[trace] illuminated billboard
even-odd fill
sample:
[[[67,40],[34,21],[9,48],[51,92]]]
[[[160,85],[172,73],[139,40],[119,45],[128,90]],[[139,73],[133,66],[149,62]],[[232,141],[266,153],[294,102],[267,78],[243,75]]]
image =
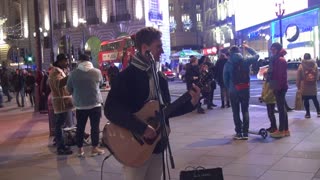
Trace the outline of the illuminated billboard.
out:
[[[237,31],[251,27],[255,25],[269,21],[273,19],[277,18],[276,13],[274,13],[278,10],[276,6],[276,2],[282,2],[282,0],[234,0],[235,14],[235,25],[236,31]],[[285,9],[285,15],[302,10],[308,8],[308,0],[285,0],[283,8]]]

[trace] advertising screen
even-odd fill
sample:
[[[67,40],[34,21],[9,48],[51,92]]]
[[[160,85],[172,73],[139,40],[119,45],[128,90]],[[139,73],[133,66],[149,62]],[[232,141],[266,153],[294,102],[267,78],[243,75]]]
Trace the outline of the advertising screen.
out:
[[[275,13],[278,9],[276,6],[276,2],[282,2],[282,0],[234,0],[235,14],[235,25],[236,31],[242,30],[255,25],[277,18],[276,13]],[[285,0],[284,3],[283,8],[285,9],[285,13],[284,15],[288,14],[304,9],[308,8],[308,0]]]

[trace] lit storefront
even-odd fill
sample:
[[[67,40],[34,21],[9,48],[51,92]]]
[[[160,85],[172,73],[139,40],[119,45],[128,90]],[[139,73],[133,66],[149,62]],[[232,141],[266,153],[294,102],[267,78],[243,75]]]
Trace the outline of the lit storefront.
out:
[[[313,58],[319,58],[319,17],[319,8],[307,11],[298,14],[283,18],[282,21],[283,32],[282,36],[283,40],[283,47],[287,50],[287,54],[286,59],[295,59],[302,58],[304,53],[310,53]],[[270,27],[272,38],[272,42],[280,42],[279,21],[272,21]]]

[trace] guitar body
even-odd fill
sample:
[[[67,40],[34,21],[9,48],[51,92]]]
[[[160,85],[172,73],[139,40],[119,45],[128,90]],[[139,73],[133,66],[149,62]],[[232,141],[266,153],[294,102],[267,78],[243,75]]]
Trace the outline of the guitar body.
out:
[[[113,154],[113,155],[118,161],[124,165],[131,167],[140,167],[149,159],[153,152],[156,145],[162,137],[159,134],[156,139],[154,139],[152,143],[145,142],[142,136],[138,137],[139,141],[138,141],[136,136],[130,131],[126,129],[116,125],[109,121],[108,121],[103,130],[103,142],[107,145],[109,149]],[[151,101],[146,103],[142,109],[138,111],[135,115],[138,119],[150,125],[156,129],[159,129],[159,122],[156,118],[156,112],[159,112],[159,105],[158,101]],[[167,131],[169,134],[169,129],[167,126]]]

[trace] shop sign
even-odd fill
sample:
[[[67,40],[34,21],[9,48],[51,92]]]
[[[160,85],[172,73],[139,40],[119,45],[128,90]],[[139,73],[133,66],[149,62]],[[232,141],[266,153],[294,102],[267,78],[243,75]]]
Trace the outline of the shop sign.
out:
[[[206,48],[202,50],[204,52],[201,54],[206,55],[213,55],[217,54],[217,48],[215,47],[211,47],[213,48]]]

